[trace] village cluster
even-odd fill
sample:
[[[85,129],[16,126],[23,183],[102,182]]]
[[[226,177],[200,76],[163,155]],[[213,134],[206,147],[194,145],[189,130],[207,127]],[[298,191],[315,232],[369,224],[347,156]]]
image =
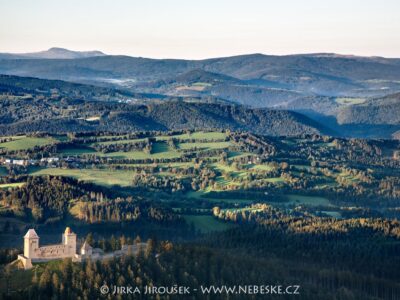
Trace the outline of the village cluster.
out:
[[[73,156],[69,156],[64,158],[54,157],[46,157],[39,159],[22,159],[8,158],[0,157],[0,163],[6,167],[15,167],[19,166],[22,167],[35,166],[53,168],[60,167],[64,163],[72,167],[79,167],[81,162],[80,158]]]

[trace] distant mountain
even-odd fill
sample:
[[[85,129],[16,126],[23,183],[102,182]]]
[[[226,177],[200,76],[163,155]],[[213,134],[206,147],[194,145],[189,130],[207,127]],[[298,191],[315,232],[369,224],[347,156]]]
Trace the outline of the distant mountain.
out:
[[[31,58],[38,59],[73,59],[93,57],[101,56],[105,56],[104,52],[98,51],[74,51],[62,48],[53,47],[45,51],[36,52],[30,53],[15,54],[7,53],[0,53],[0,59],[33,59]]]
[[[0,60],[13,59],[24,59],[27,58],[22,55],[7,53],[0,53]]]
[[[328,96],[379,96],[400,90],[400,64],[398,59],[317,54],[277,56],[257,54],[201,60],[157,59],[152,59],[123,56],[100,56],[77,59],[64,60],[54,59],[43,62],[39,59],[14,60],[4,59],[0,65],[0,73],[55,79],[62,79],[78,81],[90,79],[100,82],[109,82],[116,79],[116,84],[129,80],[133,82],[140,83],[147,81],[164,80],[181,75],[194,70],[200,70],[232,77],[250,83],[259,87],[278,88],[285,89],[306,94],[316,94]],[[135,83],[130,86],[135,89]]]
[[[271,55],[255,54],[199,60],[161,59],[152,59],[137,57],[101,55],[96,56],[65,59],[49,59],[22,57],[25,59],[10,59],[10,53],[0,56],[0,74],[5,74],[62,80],[99,86],[114,90],[123,90],[135,95],[159,95],[155,98],[166,99],[175,98],[192,102],[231,103],[239,104],[252,108],[269,108],[296,111],[324,124],[342,135],[370,136],[379,136],[379,132],[385,132],[382,136],[387,137],[397,130],[398,122],[395,115],[398,111],[396,100],[389,101],[390,96],[400,92],[400,59],[392,59],[380,57],[364,57],[326,53],[277,56]],[[60,51],[50,49],[54,54]],[[374,126],[366,128],[365,123]],[[381,125],[387,126],[382,130]]]

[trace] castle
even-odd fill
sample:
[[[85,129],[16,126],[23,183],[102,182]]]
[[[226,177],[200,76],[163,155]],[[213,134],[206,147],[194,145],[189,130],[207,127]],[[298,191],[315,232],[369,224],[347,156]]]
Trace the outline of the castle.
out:
[[[24,238],[24,254],[18,256],[19,260],[23,263],[25,269],[29,269],[32,268],[32,262],[41,262],[56,259],[65,258],[80,259],[76,252],[77,241],[77,237],[75,233],[74,234],[68,226],[62,236],[62,242],[61,244],[42,246],[41,248],[39,245],[39,237],[34,229],[29,229]]]
[[[98,248],[93,248],[85,241],[80,249],[80,253],[77,253],[77,235],[71,231],[71,230],[68,226],[62,236],[62,244],[49,245],[40,247],[39,244],[39,237],[34,229],[29,229],[23,238],[24,240],[24,251],[23,255],[18,255],[18,258],[22,263],[25,269],[30,269],[33,267],[32,262],[44,262],[57,259],[68,258],[72,258],[73,261],[78,262],[88,258],[95,259],[103,259],[121,256],[121,255],[136,254],[147,245],[145,243],[141,243],[134,245],[123,245],[121,250],[115,251],[111,253],[104,254],[102,250]]]

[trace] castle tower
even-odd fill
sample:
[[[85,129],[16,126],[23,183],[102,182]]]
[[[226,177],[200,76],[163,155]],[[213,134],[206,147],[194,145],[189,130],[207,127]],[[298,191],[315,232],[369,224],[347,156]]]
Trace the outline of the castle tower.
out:
[[[25,236],[24,237],[24,256],[27,258],[36,258],[37,256],[36,250],[39,248],[39,237],[35,231],[34,229],[29,229]]]
[[[63,244],[66,246],[66,254],[73,256],[76,254],[76,241],[77,237],[75,233],[73,233],[69,227],[66,227],[65,231],[62,237]]]

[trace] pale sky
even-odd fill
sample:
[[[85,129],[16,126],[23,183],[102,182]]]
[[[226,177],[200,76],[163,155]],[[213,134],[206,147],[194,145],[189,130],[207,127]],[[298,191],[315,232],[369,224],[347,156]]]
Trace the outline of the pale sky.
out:
[[[30,52],[43,50],[53,47],[60,47],[76,50],[100,50],[106,53],[159,58],[188,58],[195,59],[253,53],[276,54],[285,54],[327,52],[373,56],[400,57],[400,0],[219,0],[26,0],[0,0],[0,52]]]

